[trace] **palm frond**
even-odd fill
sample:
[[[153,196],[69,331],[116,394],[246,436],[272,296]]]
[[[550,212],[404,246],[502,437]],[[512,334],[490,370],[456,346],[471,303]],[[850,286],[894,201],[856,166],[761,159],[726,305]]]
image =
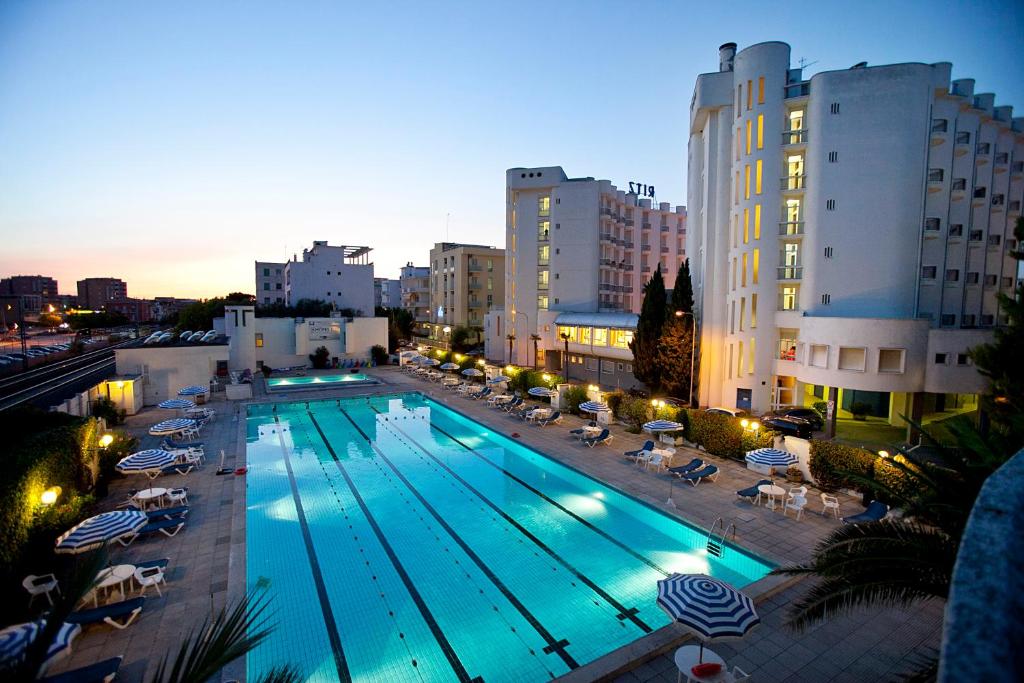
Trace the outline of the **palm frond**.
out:
[[[288,664],[275,667],[261,675],[256,679],[255,683],[298,683],[304,679],[299,668],[293,664]]]
[[[229,609],[226,605],[212,619],[208,618],[197,628],[192,629],[183,641],[172,659],[170,651],[162,660],[152,678],[152,683],[202,683],[212,677],[226,665],[249,652],[269,636],[272,631],[267,610],[269,603],[265,593],[252,591]]]

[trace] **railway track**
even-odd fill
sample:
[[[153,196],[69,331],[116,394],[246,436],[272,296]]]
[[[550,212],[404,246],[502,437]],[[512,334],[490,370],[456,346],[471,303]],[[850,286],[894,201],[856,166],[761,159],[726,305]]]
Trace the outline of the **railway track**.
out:
[[[114,374],[115,367],[114,350],[129,342],[124,342],[103,349],[48,365],[35,368],[0,380],[0,410],[4,410],[25,404],[30,404],[45,407],[61,401],[88,387],[93,383]]]

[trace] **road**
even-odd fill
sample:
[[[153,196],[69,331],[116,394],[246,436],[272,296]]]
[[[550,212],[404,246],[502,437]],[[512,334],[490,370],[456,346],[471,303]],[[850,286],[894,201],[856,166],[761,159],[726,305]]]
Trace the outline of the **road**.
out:
[[[115,370],[114,349],[130,342],[126,341],[92,352],[32,369],[0,379],[0,411],[21,405],[28,404],[46,409],[114,374]]]

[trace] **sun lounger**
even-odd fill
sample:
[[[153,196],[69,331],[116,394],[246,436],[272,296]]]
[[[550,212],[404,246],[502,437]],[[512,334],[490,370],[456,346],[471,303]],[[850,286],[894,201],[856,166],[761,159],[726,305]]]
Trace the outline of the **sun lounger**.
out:
[[[735,493],[741,498],[745,498],[749,499],[751,503],[756,503],[760,497],[761,493],[758,487],[762,485],[767,485],[772,484],[772,481],[767,479],[762,479],[752,486],[738,491]]]
[[[624,457],[630,459],[636,460],[640,455],[642,453],[652,451],[655,447],[655,442],[652,440],[647,440],[643,446],[639,449],[624,452]]]
[[[179,474],[186,475],[194,469],[194,465],[187,463],[179,463],[165,467],[160,470],[160,474],[166,475]]]
[[[853,524],[878,521],[884,518],[889,513],[889,506],[879,501],[875,500],[870,502],[865,511],[859,514],[842,518],[843,523],[849,524]]]
[[[709,464],[698,470],[681,475],[681,479],[690,482],[693,486],[697,486],[702,480],[707,479],[710,481],[715,481],[719,473],[717,466]]]
[[[152,560],[134,564],[137,569],[147,569],[154,568],[165,569],[169,564],[171,558],[159,558],[161,559]]]
[[[73,612],[65,619],[66,623],[84,626],[104,622],[118,629],[125,629],[136,619],[141,612],[145,601],[145,597],[138,597],[132,599],[88,609]]]
[[[204,446],[204,442],[199,442],[195,441],[189,442],[177,442],[167,437],[165,437],[161,445],[165,450],[169,450],[202,448]]]
[[[551,424],[555,424],[561,421],[562,417],[560,411],[554,411],[550,416],[537,420],[537,424],[543,427]]]
[[[474,394],[470,394],[471,398],[478,400],[487,396],[491,394],[492,390],[488,387],[484,387],[482,390]]]
[[[681,477],[701,467],[705,463],[699,458],[693,458],[690,462],[685,465],[678,466],[669,468],[668,471],[677,476]]]
[[[508,413],[512,413],[521,406],[525,402],[524,399],[517,397],[505,405],[501,406],[502,410]]]
[[[117,539],[120,544],[126,547],[130,545],[138,538],[159,532],[169,537],[175,536],[185,525],[185,519],[180,518],[156,520],[151,521],[134,534],[127,535]]]
[[[591,448],[598,444],[609,444],[613,438],[608,429],[603,429],[598,435],[581,439],[581,442]]]
[[[124,656],[117,656],[59,674],[38,679],[38,683],[109,683],[114,680]]]
[[[183,505],[158,509],[154,510],[146,511],[147,516],[150,521],[154,521],[162,519],[170,519],[178,517],[186,517],[189,511],[189,507]]]

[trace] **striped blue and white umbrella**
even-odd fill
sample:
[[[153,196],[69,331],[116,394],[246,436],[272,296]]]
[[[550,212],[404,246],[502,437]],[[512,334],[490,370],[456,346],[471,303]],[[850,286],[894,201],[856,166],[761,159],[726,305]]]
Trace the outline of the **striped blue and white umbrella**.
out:
[[[145,473],[157,471],[174,463],[177,459],[176,455],[168,451],[160,449],[149,449],[136,452],[120,460],[116,466],[116,470],[124,474]]]
[[[81,522],[59,537],[56,542],[55,552],[76,554],[97,548],[110,541],[135,532],[145,526],[148,521],[147,515],[141,511],[121,510],[102,513]]]
[[[451,362],[446,362],[440,366],[440,370],[456,370],[460,367],[458,364]]]
[[[463,376],[474,377],[478,377],[483,375],[483,372],[475,368],[468,368],[462,371]]]
[[[749,463],[765,466],[782,467],[790,465],[798,462],[797,456],[791,453],[771,448],[763,448],[747,452],[745,460]]]
[[[533,396],[538,397],[550,398],[556,396],[557,392],[548,388],[539,386],[530,388],[527,393]]]
[[[419,361],[421,365],[426,366],[436,366],[440,364],[440,360],[425,357],[420,361]]]
[[[675,431],[683,429],[683,425],[674,421],[666,420],[654,420],[643,425],[644,430],[652,432],[665,431]]]
[[[511,378],[507,376],[503,375],[498,375],[487,381],[491,384],[496,384],[510,382]]]
[[[579,407],[581,411],[593,413],[608,411],[609,409],[608,404],[598,401],[588,401],[580,404]]]
[[[674,621],[681,624],[702,639],[701,649],[705,640],[741,637],[760,622],[753,602],[750,598],[727,583],[704,574],[675,574],[658,582],[658,606]]]
[[[155,436],[160,436],[167,435],[182,431],[194,425],[196,420],[188,418],[172,418],[174,419],[165,420],[152,426],[149,430],[149,434]]]
[[[168,399],[158,404],[158,408],[169,409],[176,409],[180,410],[194,408],[196,404],[192,401],[185,399]]]
[[[178,396],[187,396],[205,394],[209,392],[209,388],[197,385],[192,385],[181,388],[178,392]]]
[[[45,627],[45,620],[40,620],[10,626],[0,631],[0,666],[12,665],[18,663],[24,655],[27,648],[42,632]],[[58,656],[66,653],[75,637],[80,633],[81,629],[80,625],[63,623],[47,651],[45,663],[52,663]]]

